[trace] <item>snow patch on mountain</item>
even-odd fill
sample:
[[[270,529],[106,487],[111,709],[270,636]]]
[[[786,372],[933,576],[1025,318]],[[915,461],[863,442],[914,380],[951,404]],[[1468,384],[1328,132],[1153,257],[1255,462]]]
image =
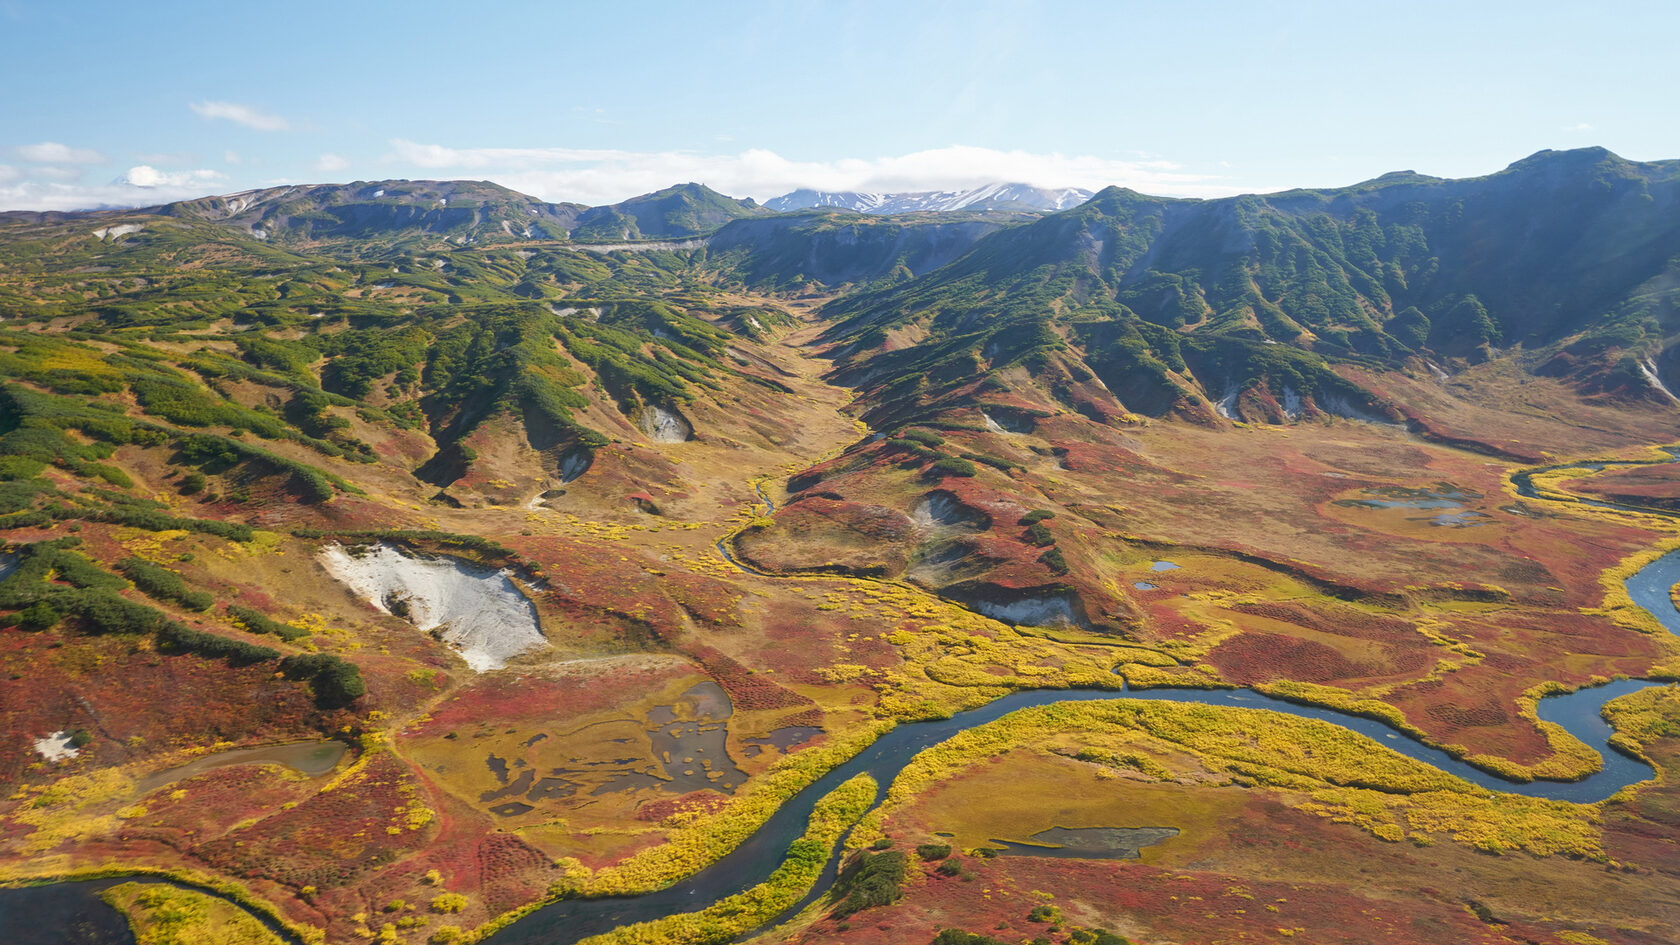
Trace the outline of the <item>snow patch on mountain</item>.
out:
[[[1021,210],[1058,211],[1081,205],[1093,195],[1091,191],[1078,188],[1039,188],[1017,183],[994,183],[966,190],[895,193],[856,192],[832,192],[801,189],[766,202],[766,208],[780,212],[817,208],[841,209],[874,214],[971,210]]]

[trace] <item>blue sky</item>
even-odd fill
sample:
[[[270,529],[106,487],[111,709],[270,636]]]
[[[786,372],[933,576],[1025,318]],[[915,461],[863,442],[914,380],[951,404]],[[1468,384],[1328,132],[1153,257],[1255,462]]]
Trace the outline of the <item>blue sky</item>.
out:
[[[1127,185],[1149,193],[1191,196],[1348,184],[1401,168],[1449,177],[1487,174],[1539,149],[1601,145],[1635,160],[1680,157],[1678,3],[1418,2],[1373,12],[1350,3],[702,2],[586,3],[213,3],[0,1],[0,209],[135,205],[283,183],[413,178],[487,178],[546,199],[601,204],[693,179],[730,194],[764,199],[798,187],[887,190],[956,188],[1004,178],[1049,186]]]

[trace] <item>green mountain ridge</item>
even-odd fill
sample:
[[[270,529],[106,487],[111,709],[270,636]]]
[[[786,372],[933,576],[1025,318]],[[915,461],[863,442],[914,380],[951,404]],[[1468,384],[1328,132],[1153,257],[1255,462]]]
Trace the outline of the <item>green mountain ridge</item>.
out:
[[[1199,415],[1241,390],[1265,388],[1272,397],[1308,395],[1322,385],[1356,414],[1396,415],[1336,378],[1329,363],[1465,365],[1485,360],[1512,346],[1548,354],[1534,369],[1576,377],[1582,384],[1638,396],[1664,396],[1645,380],[1637,365],[1669,366],[1677,327],[1676,254],[1680,244],[1680,162],[1634,163],[1600,149],[1537,154],[1487,178],[1448,181],[1402,172],[1345,188],[1206,200],[1158,198],[1111,186],[1077,208],[987,236],[954,263],[903,284],[854,294],[824,310],[838,322],[829,337],[848,344],[846,367],[854,376],[887,373],[959,377],[1029,355],[1042,367],[1047,351],[1070,351],[1135,413]],[[930,332],[913,350],[889,350],[889,331],[915,323]]]
[[[571,238],[579,242],[610,242],[624,240],[688,238],[710,233],[733,220],[773,213],[750,200],[739,200],[720,194],[701,184],[686,183],[608,206],[593,208],[579,214]]]

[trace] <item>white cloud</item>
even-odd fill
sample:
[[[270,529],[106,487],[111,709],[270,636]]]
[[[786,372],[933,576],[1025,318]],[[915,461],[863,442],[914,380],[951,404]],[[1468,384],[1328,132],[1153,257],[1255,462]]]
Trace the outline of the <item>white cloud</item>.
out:
[[[208,183],[217,172],[195,171],[167,174],[148,168],[152,173],[135,175],[134,169],[120,179],[101,185],[69,184],[18,178],[9,181],[0,175],[0,209],[61,211],[147,207],[203,196],[215,190]],[[144,186],[128,182],[131,174],[135,180],[152,181]]]
[[[66,182],[80,180],[86,172],[84,168],[67,167],[52,165],[41,165],[29,168],[28,175],[32,177]]]
[[[1565,126],[1560,129],[1565,132],[1578,133],[1587,133],[1595,130],[1593,124],[1582,122],[1574,125]]]
[[[229,164],[236,165],[241,164],[243,160],[241,155],[237,151],[230,149],[224,150],[224,161]]]
[[[0,185],[12,183],[18,180],[22,177],[21,173],[15,166],[0,164]]]
[[[96,150],[75,148],[56,142],[42,142],[37,144],[19,146],[15,150],[22,159],[33,163],[50,164],[81,164],[90,165],[103,163],[108,159]]]
[[[200,187],[225,178],[221,172],[209,169],[203,169],[175,172],[165,172],[148,165],[138,165],[129,169],[118,183],[137,188],[177,188]]]
[[[998,181],[1053,187],[1085,187],[1093,190],[1115,184],[1150,193],[1186,196],[1221,196],[1237,191],[1217,177],[1193,173],[1165,160],[1122,160],[1092,156],[953,146],[896,156],[811,162],[792,161],[765,149],[750,149],[734,154],[707,154],[685,151],[645,152],[559,148],[457,148],[393,138],[390,159],[442,175],[467,171],[541,198],[597,204],[609,203],[685,181],[698,181],[727,194],[767,199],[804,186],[822,190],[901,191],[960,189]]]
[[[237,103],[216,101],[190,103],[189,107],[197,114],[207,119],[224,119],[255,130],[269,132],[287,131],[292,127],[290,122],[285,118],[263,112],[250,106]]]
[[[196,163],[198,159],[192,152],[181,151],[183,152],[157,152],[137,153],[133,155],[135,159],[145,164],[158,165],[183,165]]]
[[[314,171],[325,173],[333,173],[347,169],[350,165],[350,161],[342,156],[330,153],[322,153],[314,164]]]

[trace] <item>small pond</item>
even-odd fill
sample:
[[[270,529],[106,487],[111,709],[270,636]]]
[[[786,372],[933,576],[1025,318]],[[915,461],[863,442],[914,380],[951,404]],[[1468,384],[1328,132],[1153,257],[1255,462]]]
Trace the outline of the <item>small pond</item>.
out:
[[[1000,854],[1083,859],[1139,859],[1141,848],[1158,844],[1178,835],[1180,829],[1168,827],[1138,827],[1132,828],[1098,827],[1070,828],[1057,826],[1035,833],[1026,842],[997,839],[989,841],[1001,846]]]
[[[1379,509],[1451,509],[1462,508],[1467,501],[1483,498],[1482,494],[1458,487],[1450,483],[1441,482],[1429,488],[1417,488],[1390,486],[1368,488],[1361,491],[1361,497],[1336,500],[1334,504],[1341,506]]]
[[[333,740],[316,740],[279,745],[232,749],[205,755],[185,764],[152,774],[139,783],[139,794],[147,794],[167,784],[189,778],[218,768],[247,764],[278,764],[312,777],[318,777],[332,771],[347,752],[347,744]]]

